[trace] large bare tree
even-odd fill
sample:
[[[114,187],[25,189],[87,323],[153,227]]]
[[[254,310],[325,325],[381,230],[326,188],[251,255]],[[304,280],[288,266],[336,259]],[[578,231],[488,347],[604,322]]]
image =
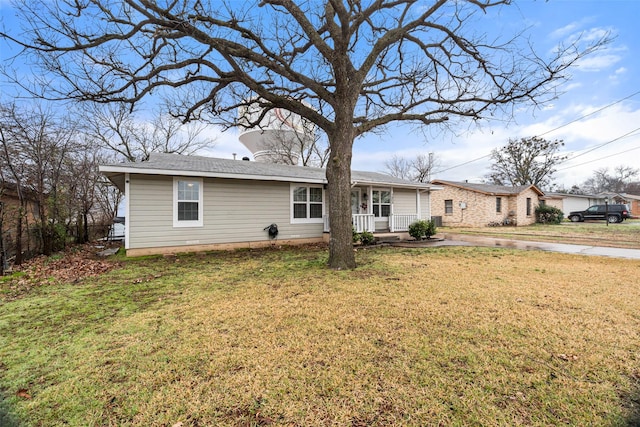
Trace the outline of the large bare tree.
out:
[[[540,137],[530,137],[532,138],[510,139],[505,146],[492,151],[491,156],[492,164],[487,178],[492,184],[517,186],[533,184],[540,188],[547,188],[551,183],[558,164],[564,161],[567,157],[558,153],[564,144],[560,139],[551,141]]]
[[[428,154],[419,154],[412,158],[407,158],[396,155],[393,155],[385,164],[386,171],[391,175],[399,178],[419,182],[429,182],[435,167],[439,166],[439,162],[433,152]]]
[[[84,109],[84,131],[91,142],[125,160],[130,161],[137,161],[146,160],[152,152],[187,154],[193,154],[204,148],[214,148],[215,141],[202,136],[205,130],[205,124],[197,123],[186,125],[176,118],[160,112],[155,112],[150,120],[145,120],[128,105],[120,102],[105,105],[101,104],[90,105]]]
[[[640,173],[639,169],[624,165],[618,165],[613,170],[613,174],[609,172],[609,168],[601,168],[594,171],[592,177],[586,180],[581,187],[591,194],[596,194],[604,192],[629,192],[633,194],[635,187],[633,181]]]
[[[31,201],[35,202],[36,210],[33,214],[34,230],[39,237],[40,249],[44,254],[49,255],[58,248],[58,240],[58,227],[66,215],[65,209],[66,185],[65,179],[68,174],[65,167],[71,155],[80,150],[76,122],[66,117],[59,117],[51,110],[38,105],[20,108],[14,104],[0,106],[0,144],[0,165],[3,177],[16,185],[21,207],[18,222],[17,243],[21,237],[23,221],[26,217],[26,203],[25,192],[29,193]],[[22,248],[18,247],[16,262],[19,265]]]
[[[154,94],[169,96],[174,100],[173,113],[184,120],[219,120],[230,126],[237,124],[237,108],[258,98],[263,109],[284,108],[314,123],[326,133],[331,150],[326,170],[331,233],[329,263],[332,268],[355,268],[352,244],[350,197],[352,146],[356,137],[396,121],[427,125],[442,124],[453,118],[483,119],[497,113],[509,113],[516,102],[542,102],[553,96],[552,88],[574,62],[606,41],[601,39],[584,46],[580,40],[559,48],[547,58],[535,53],[523,35],[492,39],[468,25],[476,14],[509,4],[510,0],[476,0],[458,1],[436,0],[283,0],[229,1],[185,0],[165,1],[137,0],[94,0],[72,1],[24,0],[19,10],[23,17],[23,34],[3,34],[37,56],[46,71],[62,77],[66,84],[58,87],[57,97],[100,102],[126,102],[135,104]]]

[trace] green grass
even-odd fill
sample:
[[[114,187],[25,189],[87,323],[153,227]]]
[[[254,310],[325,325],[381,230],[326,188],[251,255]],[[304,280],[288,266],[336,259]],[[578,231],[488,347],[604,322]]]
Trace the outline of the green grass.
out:
[[[459,426],[636,425],[640,382],[640,289],[637,285],[640,269],[638,261],[486,248],[409,249],[380,248],[357,251],[359,268],[353,271],[330,271],[325,266],[327,254],[323,248],[281,248],[127,260],[117,270],[73,284],[55,283],[32,287],[25,293],[0,304],[0,424],[27,426],[174,426],[241,426],[260,425],[301,426],[442,425]]]

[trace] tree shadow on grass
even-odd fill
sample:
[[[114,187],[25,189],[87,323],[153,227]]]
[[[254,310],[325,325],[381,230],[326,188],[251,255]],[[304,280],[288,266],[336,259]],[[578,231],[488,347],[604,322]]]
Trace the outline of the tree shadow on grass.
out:
[[[20,427],[21,424],[19,422],[11,413],[9,404],[7,400],[0,393],[0,426],[5,427]]]
[[[630,391],[624,398],[629,415],[626,421],[625,426],[630,427],[640,427],[640,374],[634,376],[634,387]]]

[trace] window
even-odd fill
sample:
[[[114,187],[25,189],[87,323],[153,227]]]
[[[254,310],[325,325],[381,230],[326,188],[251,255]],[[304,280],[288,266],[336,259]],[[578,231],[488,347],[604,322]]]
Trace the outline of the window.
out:
[[[496,200],[496,213],[501,213],[502,198],[501,197],[497,197]]]
[[[445,207],[445,214],[453,214],[453,200],[446,200],[444,201]]]
[[[391,212],[391,192],[384,190],[373,190],[372,195],[372,202],[373,212],[375,217],[389,217]]]
[[[186,179],[174,178],[174,200],[173,227],[203,227],[203,184],[202,179]]]
[[[532,203],[532,199],[530,198],[526,198],[526,214],[527,216],[531,216]]]
[[[323,191],[322,187],[306,186],[292,186],[292,210],[291,214],[292,222],[322,222],[323,212]]]

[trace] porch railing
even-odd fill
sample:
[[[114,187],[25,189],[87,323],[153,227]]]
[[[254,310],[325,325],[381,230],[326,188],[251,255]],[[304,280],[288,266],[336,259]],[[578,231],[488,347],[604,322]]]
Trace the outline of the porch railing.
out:
[[[370,232],[375,232],[375,218],[373,214],[352,214],[352,222],[356,232],[360,233],[365,231]]]
[[[352,214],[352,223],[355,230],[359,233],[364,231],[375,232],[375,218],[373,214]],[[330,232],[329,215],[323,215],[323,224],[324,232]]]
[[[391,215],[389,218],[389,228],[390,232],[408,231],[410,224],[414,222],[418,219],[417,215]]]

